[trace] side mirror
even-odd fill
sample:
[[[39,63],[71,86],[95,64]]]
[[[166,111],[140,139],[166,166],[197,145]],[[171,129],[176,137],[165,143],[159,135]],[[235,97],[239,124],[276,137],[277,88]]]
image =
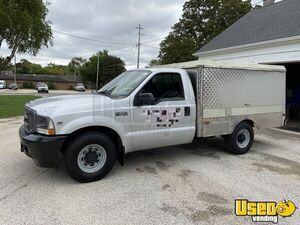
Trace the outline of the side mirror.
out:
[[[154,105],[155,101],[154,97],[152,93],[142,93],[138,95],[135,98],[134,102],[134,106],[139,106]]]

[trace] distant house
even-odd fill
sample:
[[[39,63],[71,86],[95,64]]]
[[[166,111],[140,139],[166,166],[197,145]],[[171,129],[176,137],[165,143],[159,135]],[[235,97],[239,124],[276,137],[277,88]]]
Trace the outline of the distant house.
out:
[[[300,0],[283,0],[277,3],[273,0],[263,0],[264,7],[254,9],[220,34],[205,46],[198,51],[194,55],[200,59],[220,61],[233,61],[245,63],[252,63],[269,64],[284,65],[287,70],[287,112],[290,119],[300,120]]]
[[[32,82],[35,87],[36,83],[41,82],[49,84],[54,84],[56,88],[56,89],[63,90],[67,90],[71,88],[72,86],[74,89],[75,84],[81,82],[81,80],[78,76],[70,75],[45,75],[25,74],[17,74],[16,77],[17,83],[19,87],[22,87],[23,83],[27,81],[28,82]],[[0,80],[5,80],[7,84],[13,83],[14,81],[14,76],[13,72],[9,71],[4,71],[0,72]]]

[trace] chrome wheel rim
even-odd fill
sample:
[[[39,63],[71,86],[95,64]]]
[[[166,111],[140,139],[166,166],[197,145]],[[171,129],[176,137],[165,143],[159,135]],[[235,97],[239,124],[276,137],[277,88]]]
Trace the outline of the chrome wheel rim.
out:
[[[85,146],[79,153],[77,159],[77,163],[80,169],[85,172],[88,173],[92,173],[96,172],[102,168],[106,162],[107,156],[105,149],[100,145],[96,144],[92,144]]]
[[[237,135],[237,144],[239,148],[245,148],[249,145],[251,137],[250,133],[247,129],[243,129],[239,131]]]

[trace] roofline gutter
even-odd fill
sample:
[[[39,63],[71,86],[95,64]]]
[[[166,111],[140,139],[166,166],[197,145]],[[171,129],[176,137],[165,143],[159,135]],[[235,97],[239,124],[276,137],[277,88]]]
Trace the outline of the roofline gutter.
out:
[[[261,46],[270,46],[275,45],[279,43],[286,42],[286,43],[293,42],[299,42],[300,40],[300,35],[296,36],[294,36],[290,37],[277,39],[259,42],[242,45],[225,48],[201,52],[197,52],[192,55],[196,57],[211,55],[218,53],[234,52],[235,51],[243,49],[248,49],[255,48]]]

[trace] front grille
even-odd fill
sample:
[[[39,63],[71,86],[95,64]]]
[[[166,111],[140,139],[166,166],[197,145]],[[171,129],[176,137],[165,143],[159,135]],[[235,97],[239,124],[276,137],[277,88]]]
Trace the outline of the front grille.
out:
[[[26,107],[25,109],[24,118],[24,125],[27,133],[34,133],[35,131],[35,115],[36,115],[35,111],[32,110]]]

